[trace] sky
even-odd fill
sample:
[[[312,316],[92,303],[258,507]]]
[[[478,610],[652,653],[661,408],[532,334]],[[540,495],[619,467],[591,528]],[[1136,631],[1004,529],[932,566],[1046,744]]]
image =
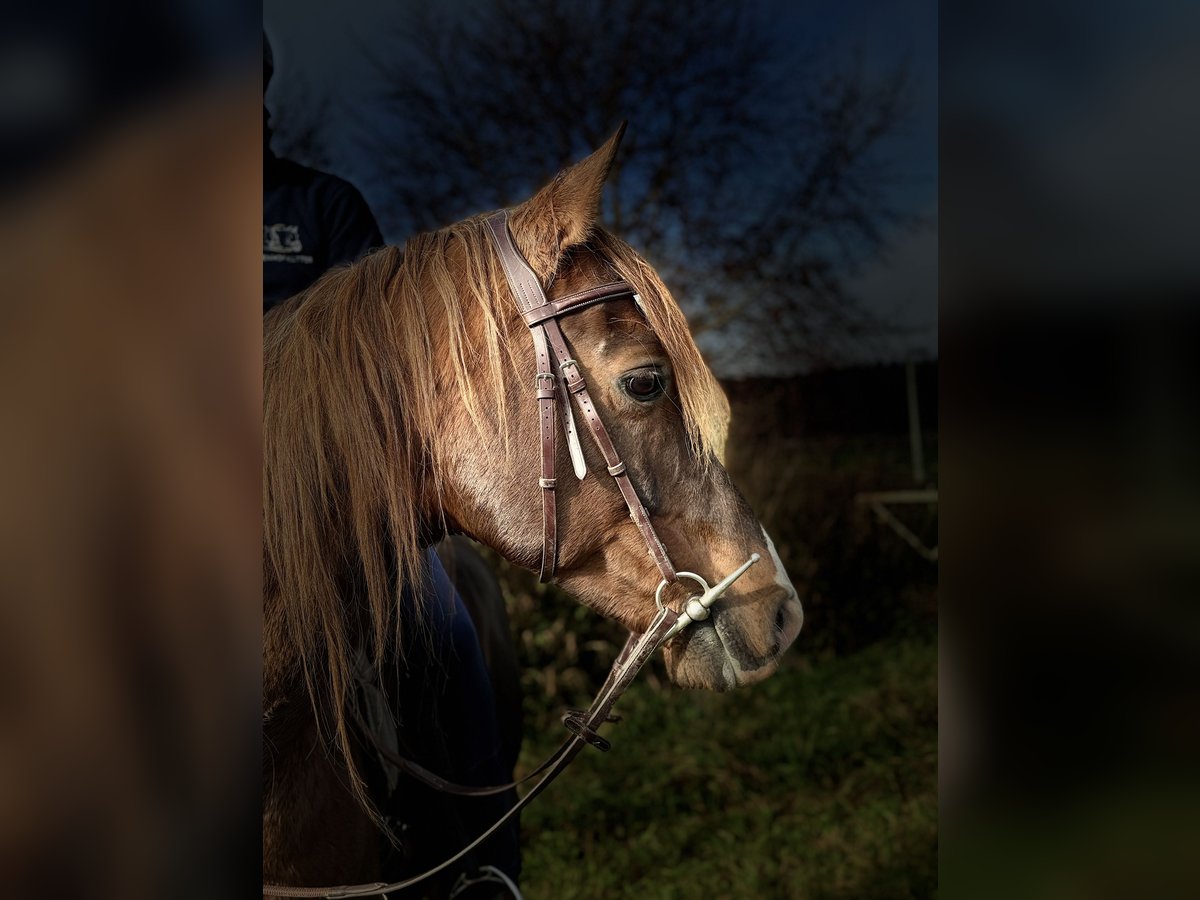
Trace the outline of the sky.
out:
[[[834,58],[860,52],[868,65],[885,69],[902,58],[908,61],[913,81],[912,108],[902,131],[891,138],[884,152],[897,177],[890,191],[891,203],[922,221],[920,226],[895,235],[884,255],[866,262],[847,282],[867,309],[896,333],[866,340],[851,349],[848,362],[870,363],[937,358],[937,4],[932,0],[809,0],[805,2],[763,0],[778,34],[800,47],[817,47]],[[386,193],[387,186],[371,182],[376,168],[369,164],[361,134],[362,123],[372,121],[368,91],[361,90],[374,76],[363,49],[387,51],[383,36],[404,6],[392,0],[364,0],[334,5],[314,0],[264,0],[264,23],[274,50],[276,73],[267,102],[280,91],[303,90],[303,102],[322,110],[320,127],[329,147],[329,158],[320,165],[356,184],[369,201]],[[772,374],[773,363],[765,360],[760,364],[749,362],[737,374]],[[384,233],[389,240],[400,241],[403,237]]]

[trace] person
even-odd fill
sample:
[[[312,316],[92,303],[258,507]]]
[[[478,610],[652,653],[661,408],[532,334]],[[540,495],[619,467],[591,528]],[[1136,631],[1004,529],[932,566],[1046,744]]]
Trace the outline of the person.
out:
[[[417,763],[452,780],[479,786],[511,782],[516,752],[505,745],[497,719],[494,690],[473,619],[433,548],[426,552],[427,576],[421,589],[426,618],[420,639],[408,640],[388,658],[383,681],[364,679],[359,695],[377,739]],[[264,185],[263,314],[306,288],[331,266],[352,262],[384,242],[377,223],[362,195],[348,181],[276,156],[271,149],[270,114],[264,103]],[[405,816],[417,808],[423,817],[409,839],[384,855],[384,880],[398,880],[452,855],[485,830],[515,802],[515,791],[489,798],[463,798],[431,793],[429,788],[404,776],[381,758],[372,761],[368,778],[385,819],[397,836],[409,823]],[[443,881],[443,889],[461,900],[512,896],[521,867],[518,824],[515,818]],[[264,33],[264,96],[274,72],[272,46]],[[388,722],[370,712],[384,709]],[[407,590],[402,605],[416,600]],[[503,877],[488,877],[498,869]],[[395,733],[381,734],[381,726]]]
[[[264,224],[263,237],[264,313],[282,301],[298,293],[335,265],[353,262],[370,250],[384,243],[377,223],[361,193],[349,182],[338,177],[276,156],[271,148],[272,131],[269,111],[264,106]],[[264,36],[264,94],[273,74],[273,54]]]

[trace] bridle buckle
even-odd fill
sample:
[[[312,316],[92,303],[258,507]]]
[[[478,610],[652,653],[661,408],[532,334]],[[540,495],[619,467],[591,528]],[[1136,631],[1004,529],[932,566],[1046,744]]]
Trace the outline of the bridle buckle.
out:
[[[608,752],[611,748],[611,743],[587,725],[584,716],[576,714],[574,710],[563,715],[562,723],[571,733],[602,752]]]

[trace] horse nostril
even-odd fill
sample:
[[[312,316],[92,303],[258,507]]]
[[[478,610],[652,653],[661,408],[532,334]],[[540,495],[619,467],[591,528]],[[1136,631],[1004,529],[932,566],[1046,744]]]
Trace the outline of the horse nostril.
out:
[[[775,619],[775,628],[782,633],[785,629],[787,618],[785,611],[785,604],[780,603]]]

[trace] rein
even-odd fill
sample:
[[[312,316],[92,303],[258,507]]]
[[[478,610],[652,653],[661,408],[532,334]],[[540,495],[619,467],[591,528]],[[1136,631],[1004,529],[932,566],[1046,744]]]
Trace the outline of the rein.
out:
[[[515,783],[488,787],[465,787],[443,779],[407,760],[389,753],[405,770],[431,786],[446,792],[471,796],[484,796],[503,792],[544,772],[539,781],[487,830],[457,853],[425,872],[401,881],[390,883],[379,882],[346,886],[304,887],[264,884],[263,893],[268,896],[295,898],[345,898],[377,896],[410,887],[437,875],[461,860],[485,841],[550,785],[587,744],[607,752],[612,745],[597,733],[597,729],[612,718],[611,712],[616,702],[633,682],[640,671],[658,649],[693,622],[707,618],[710,608],[733,583],[760,558],[754,555],[722,581],[689,600],[680,614],[660,604],[656,615],[645,634],[630,636],[589,708],[585,712],[569,711],[562,721],[572,735],[527,777]]]
[[[610,711],[655,652],[691,624],[709,618],[711,605],[760,558],[757,553],[712,587],[698,574],[676,570],[626,472],[625,466],[595,408],[578,364],[571,356],[557,318],[595,304],[626,297],[639,298],[630,285],[622,281],[596,286],[556,300],[547,299],[537,278],[513,243],[504,211],[489,216],[487,224],[522,315],[532,334],[538,364],[535,382],[541,437],[541,486],[543,502],[543,548],[539,580],[545,582],[552,578],[557,564],[557,534],[555,457],[560,416],[576,478],[583,480],[587,472],[570,402],[572,394],[616,484],[662,578],[655,593],[657,612],[645,634],[631,633],[587,711],[569,710],[561,719],[571,735],[541,764],[523,778],[509,784],[481,787],[458,785],[378,745],[379,752],[406,773],[440,792],[466,796],[488,796],[506,792],[541,775],[540,779],[488,829],[454,855],[421,874],[397,882],[318,887],[302,887],[263,883],[265,896],[296,898],[347,898],[377,896],[414,886],[446,870],[480,846],[553,782],[587,744],[607,753],[612,744],[597,733],[603,723],[615,720]],[[689,598],[678,613],[662,603],[663,588],[685,577],[701,586],[702,592]]]

